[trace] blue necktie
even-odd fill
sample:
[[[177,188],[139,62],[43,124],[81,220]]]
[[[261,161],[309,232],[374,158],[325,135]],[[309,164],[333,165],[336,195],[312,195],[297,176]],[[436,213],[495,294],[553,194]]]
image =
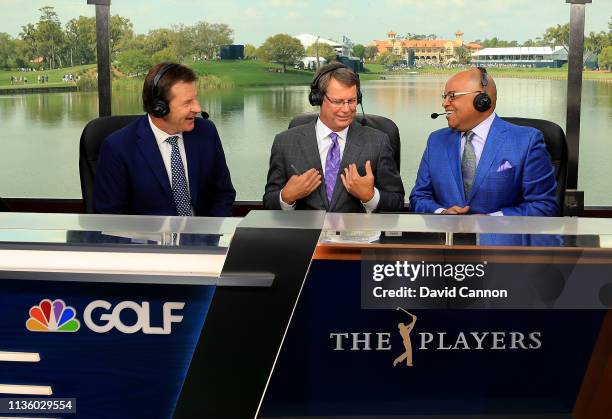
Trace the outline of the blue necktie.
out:
[[[324,177],[327,197],[329,202],[331,203],[333,192],[337,178],[341,161],[340,156],[340,148],[338,140],[338,134],[334,132],[328,134],[332,141],[332,145],[328,151],[326,159],[325,173]]]
[[[165,139],[171,146],[171,158],[172,190],[176,208],[179,216],[191,216],[192,214],[189,191],[186,178],[185,171],[178,146],[178,136],[172,136]]]

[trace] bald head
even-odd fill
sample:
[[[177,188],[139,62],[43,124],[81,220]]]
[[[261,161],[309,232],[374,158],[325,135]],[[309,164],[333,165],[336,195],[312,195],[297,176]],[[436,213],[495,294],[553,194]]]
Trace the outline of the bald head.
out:
[[[492,108],[495,108],[497,96],[497,91],[495,82],[492,76],[487,72],[486,78],[488,81],[486,88],[483,88],[481,71],[477,68],[471,68],[457,73],[450,78],[448,82],[455,81],[466,87],[466,91],[480,91],[484,90],[491,97],[493,105]]]
[[[449,127],[464,132],[473,128],[488,117],[494,112],[496,106],[497,92],[495,83],[492,77],[487,74],[487,86],[483,88],[482,79],[482,73],[477,67],[454,74],[447,82],[445,88],[445,95],[452,92],[464,94],[455,96],[453,100],[445,99],[442,105],[447,113],[447,119]],[[491,100],[491,108],[484,112],[479,112],[474,106],[474,98],[483,91],[487,93]]]

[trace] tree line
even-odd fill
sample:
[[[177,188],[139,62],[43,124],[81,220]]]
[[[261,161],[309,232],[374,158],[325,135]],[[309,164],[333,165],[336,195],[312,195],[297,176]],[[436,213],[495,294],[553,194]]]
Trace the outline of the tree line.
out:
[[[148,34],[135,34],[130,19],[118,15],[111,15],[109,24],[110,52],[113,65],[126,73],[143,73],[154,63],[162,61],[183,61],[188,58],[202,59],[211,58],[217,54],[221,45],[231,44],[233,40],[233,30],[227,24],[217,24],[201,21],[191,26],[175,25],[168,29],[164,28],[151,30]],[[39,9],[40,17],[36,23],[29,23],[23,26],[17,38],[13,38],[8,34],[0,32],[0,68],[8,69],[17,68],[52,69],[78,65],[96,63],[96,26],[94,17],[79,16],[70,20],[63,26],[53,7],[46,6]]]
[[[127,18],[113,14],[110,18],[110,44],[111,60],[115,68],[127,74],[142,74],[154,63],[165,61],[203,60],[217,57],[221,46],[233,43],[234,31],[226,24],[209,23],[202,21],[190,26],[180,25],[151,30],[146,34],[134,34],[132,22]],[[96,35],[95,18],[82,16],[72,19],[62,26],[59,17],[53,7],[46,6],[39,9],[40,15],[38,22],[25,24],[16,39],[0,31],[0,69],[20,68],[51,69],[95,63],[96,59]],[[305,56],[319,56],[331,62],[337,55],[332,46],[322,43],[304,49],[299,40],[287,34],[277,34],[266,39],[259,48],[249,44],[245,45],[245,58],[255,58],[280,63],[285,67],[296,63]],[[569,23],[546,29],[542,36],[521,43],[494,38],[474,41],[484,47],[543,46],[569,46]],[[595,54],[600,55],[600,67],[610,68],[612,52],[612,17],[607,31],[591,32],[585,37],[585,60]],[[358,44],[353,47],[353,54],[366,62],[376,62],[387,64],[395,58],[386,54],[379,54],[375,46]],[[469,61],[469,51],[464,48],[462,60]],[[421,39],[420,35],[411,38]],[[436,35],[430,34],[427,39]]]

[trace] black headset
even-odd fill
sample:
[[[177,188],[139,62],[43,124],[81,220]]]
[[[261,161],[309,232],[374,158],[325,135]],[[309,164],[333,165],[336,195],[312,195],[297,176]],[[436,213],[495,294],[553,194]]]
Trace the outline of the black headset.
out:
[[[348,68],[347,66],[339,62],[330,65],[330,67],[316,75],[313,79],[310,85],[309,101],[312,106],[321,106],[323,102],[324,95],[319,88],[319,84],[320,80],[324,75],[334,71],[341,68]],[[355,74],[357,77],[357,103],[360,104],[362,103],[362,94],[360,88],[360,83],[359,76],[356,72]]]
[[[489,80],[488,79],[488,75],[486,69],[483,67],[477,67],[481,74],[481,84],[483,88],[483,92],[478,94],[474,99],[473,104],[475,109],[480,112],[485,112],[491,108],[492,104],[491,98],[486,92]]]
[[[170,70],[179,66],[179,64],[171,63],[163,66],[157,73],[154,78],[152,86],[152,103],[151,114],[157,118],[161,118],[169,113],[170,109],[169,104],[165,100],[160,97],[158,97],[157,86],[159,82],[166,72]]]

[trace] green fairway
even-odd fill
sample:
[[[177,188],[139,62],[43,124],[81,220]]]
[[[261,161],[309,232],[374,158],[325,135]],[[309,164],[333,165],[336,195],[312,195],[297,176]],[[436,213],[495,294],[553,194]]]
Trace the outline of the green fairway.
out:
[[[257,60],[212,60],[210,61],[198,61],[186,63],[199,74],[203,74],[215,76],[221,80],[236,87],[253,86],[278,85],[308,85],[313,78],[314,72],[294,69],[290,66],[287,67],[287,71],[283,73],[277,71],[283,69],[280,64],[264,62]],[[374,73],[382,72],[382,66],[372,65],[366,66],[371,73],[364,73],[360,74],[361,80],[376,79],[381,77]]]
[[[504,68],[488,67],[487,70],[493,77],[527,78],[560,79],[567,79],[567,68]],[[425,68],[406,70],[407,71],[416,71],[422,74],[453,74],[463,69],[459,68],[441,68],[425,67]],[[598,71],[583,71],[583,79],[590,80],[612,80],[612,72]],[[400,74],[403,72],[397,72],[394,74]]]
[[[370,63],[366,64],[365,65],[366,73],[371,73],[375,74],[377,73],[381,74],[384,73],[384,65],[380,64]]]
[[[257,60],[210,60],[208,61],[192,61],[185,63],[200,75],[200,87],[207,88],[225,88],[255,86],[298,85],[308,85],[312,79],[314,73],[310,71],[298,70],[289,66],[284,73],[280,64],[264,62]],[[65,74],[81,75],[88,70],[95,69],[95,64],[85,65],[45,71],[29,72],[10,71],[0,70],[0,89],[20,88],[51,88],[61,86],[74,86],[61,80]],[[520,68],[496,68],[492,67],[487,70],[495,77],[558,79],[567,79],[567,69],[563,68],[559,69],[545,68],[534,69]],[[140,89],[142,84],[143,76],[133,78],[121,77],[113,79],[113,89],[121,90]],[[423,74],[437,74],[450,75],[461,70],[457,68],[439,68],[427,67],[395,72],[391,74],[401,74],[407,71]],[[384,72],[384,66],[377,64],[366,64],[366,72],[360,74],[361,80],[379,79]],[[589,80],[601,80],[608,81],[612,80],[612,72],[594,71],[584,71],[583,78]],[[22,82],[11,85],[10,76],[19,77],[27,77],[27,84]],[[40,75],[48,76],[50,82],[43,84],[39,84],[36,77]]]
[[[75,85],[72,83],[67,83],[62,80],[64,75],[69,74],[76,76],[91,68],[95,68],[96,64],[88,64],[90,65],[77,66],[51,70],[47,70],[32,72],[23,72],[14,70],[8,71],[4,70],[0,70],[0,88],[33,88],[65,86]],[[11,75],[17,78],[26,77],[27,79],[27,83],[22,82],[11,85]],[[40,84],[37,81],[37,77],[41,75],[48,76],[48,83]]]
[[[314,72],[295,69],[289,65],[286,71],[282,73],[282,65],[255,60],[210,60],[208,61],[191,61],[184,63],[195,71],[200,77],[199,86],[205,88],[225,88],[255,86],[297,85],[308,85],[312,79]],[[62,81],[63,74],[80,74],[84,71],[96,67],[92,65],[81,66],[48,71],[29,72],[7,71],[0,71],[0,88],[40,88],[73,85]],[[140,89],[144,76],[138,77],[121,77],[113,79],[113,89],[120,90],[127,90]],[[377,79],[381,77],[376,73],[382,71],[382,66],[368,65],[368,72],[361,75],[362,80]],[[10,84],[10,75],[17,77],[27,77],[29,83]],[[37,76],[42,74],[49,76],[49,82],[44,84],[37,84]]]
[[[294,69],[288,66],[286,72],[277,72],[282,69],[282,65],[264,62],[257,60],[211,60],[205,61],[186,62],[198,74],[215,76],[221,80],[235,87],[275,85],[285,85],[308,84],[312,77],[312,72]]]

